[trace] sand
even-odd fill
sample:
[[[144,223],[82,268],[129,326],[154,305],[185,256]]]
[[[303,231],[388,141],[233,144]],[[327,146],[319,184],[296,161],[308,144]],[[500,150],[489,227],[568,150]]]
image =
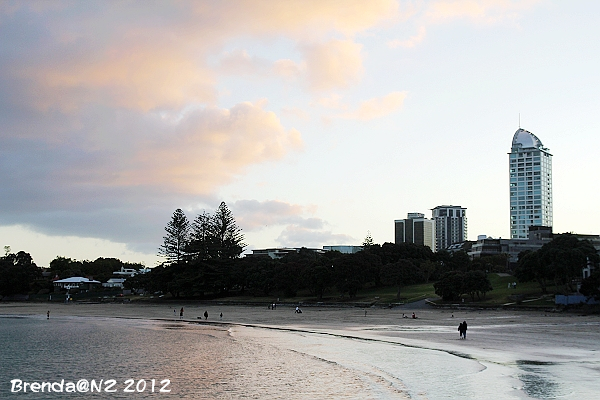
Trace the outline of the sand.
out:
[[[376,349],[392,349],[397,346],[427,350],[417,354],[426,369],[413,376],[412,386],[419,386],[420,375],[433,371],[426,388],[431,391],[432,385],[443,383],[445,378],[438,378],[435,374],[436,368],[452,368],[459,359],[476,361],[481,367],[481,374],[472,377],[476,391],[485,387],[489,395],[498,398],[513,398],[514,393],[504,396],[512,387],[518,393],[537,398],[551,398],[566,396],[577,398],[593,398],[600,390],[600,352],[596,351],[600,343],[600,316],[536,311],[440,309],[416,304],[390,309],[374,308],[303,307],[303,314],[296,314],[292,306],[278,306],[276,310],[255,306],[182,303],[156,304],[125,303],[120,304],[0,303],[0,315],[28,315],[43,319],[50,310],[50,318],[72,317],[148,319],[208,325],[213,329],[222,329],[234,336],[238,335],[345,365],[371,366],[371,371],[396,370],[397,364],[386,363],[385,354],[374,354]],[[433,365],[438,358],[428,356],[430,350],[460,357],[443,365]],[[459,339],[457,327],[464,319],[469,325],[466,341]],[[184,306],[184,320],[179,320],[179,309]],[[403,380],[410,381],[412,375],[404,373]],[[494,390],[501,388],[506,392],[499,396]],[[209,314],[208,321],[202,316],[206,310]],[[444,393],[446,388],[437,388],[438,393]],[[415,311],[417,319],[409,318]]]
[[[44,316],[50,310],[50,317],[64,316],[107,317],[179,320],[179,309],[184,306],[184,321],[199,323],[228,326],[232,324],[291,329],[400,342],[407,345],[455,351],[466,351],[470,354],[511,351],[517,348],[539,361],[563,354],[567,347],[573,357],[573,351],[594,351],[600,342],[600,316],[571,313],[555,313],[539,311],[487,310],[455,310],[405,306],[392,309],[368,308],[303,307],[303,314],[294,314],[294,307],[280,306],[275,310],[269,310],[265,307],[253,306],[182,303],[157,304],[138,304],[134,303],[116,304],[8,303],[0,303],[0,314]],[[464,320],[468,322],[467,340],[460,340],[457,329],[459,323]],[[207,321],[202,316],[205,310],[210,314]],[[416,313],[417,319],[411,319],[412,312]],[[218,317],[223,312],[223,318]]]

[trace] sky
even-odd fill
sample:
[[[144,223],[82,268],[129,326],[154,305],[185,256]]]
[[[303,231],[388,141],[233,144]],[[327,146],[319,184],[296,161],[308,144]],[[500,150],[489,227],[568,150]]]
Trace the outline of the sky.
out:
[[[600,234],[600,215],[597,211],[600,129],[600,3],[594,1],[502,0],[238,1],[0,1],[0,245],[30,253],[38,266],[47,266],[57,255],[86,261],[108,256],[153,267],[162,260],[156,255],[172,213],[180,207],[191,221],[205,210],[211,214],[224,200],[244,232],[247,248],[360,245],[369,231],[375,243],[394,242],[394,219],[403,219],[411,211],[431,216],[431,208],[447,204],[467,207],[469,240],[481,235],[509,238],[508,154],[514,132],[520,127],[534,133],[553,154],[554,233]]]

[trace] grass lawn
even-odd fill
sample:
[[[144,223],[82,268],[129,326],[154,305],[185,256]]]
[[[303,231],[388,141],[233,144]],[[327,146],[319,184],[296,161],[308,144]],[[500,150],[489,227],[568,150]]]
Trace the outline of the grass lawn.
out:
[[[428,298],[437,298],[432,282],[425,284],[410,285],[401,288],[400,299],[397,299],[397,287],[385,287],[381,288],[369,287],[359,290],[355,298],[350,299],[347,295],[343,296],[334,289],[325,294],[322,300],[307,292],[300,292],[294,297],[288,298],[275,294],[268,296],[237,295],[229,297],[213,299],[215,301],[241,303],[261,303],[268,304],[273,302],[288,303],[337,303],[362,304],[366,305],[377,304],[382,305],[414,302]],[[507,287],[517,280],[514,276],[500,276],[495,273],[489,273],[488,277],[494,289],[480,299],[476,297],[473,303],[469,295],[464,295],[462,305],[500,306],[509,303],[517,303],[528,306],[542,306],[546,307],[554,303],[554,295],[549,295],[544,298],[537,282],[518,283],[515,289]],[[552,293],[553,287],[548,287],[548,292]],[[140,296],[135,296],[134,300],[141,300]],[[171,295],[166,295],[164,299],[168,300]],[[436,303],[444,304],[439,298]],[[456,300],[447,304],[457,304]],[[150,300],[147,296],[144,300]]]

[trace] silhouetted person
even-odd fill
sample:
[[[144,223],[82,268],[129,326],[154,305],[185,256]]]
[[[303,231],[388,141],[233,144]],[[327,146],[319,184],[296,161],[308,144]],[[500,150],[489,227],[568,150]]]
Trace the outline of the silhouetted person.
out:
[[[184,314],[184,310],[183,306],[180,310],[180,319],[182,319]]]
[[[463,339],[466,339],[467,325],[466,321],[463,321]]]
[[[223,315],[222,311],[220,314],[220,319],[222,319]]]
[[[208,316],[209,315],[207,311],[205,311],[204,314],[205,320],[207,320]]]
[[[461,322],[458,327],[459,335],[460,339],[464,338],[463,337],[463,323]]]
[[[49,319],[50,313],[50,311],[47,311],[47,319]]]

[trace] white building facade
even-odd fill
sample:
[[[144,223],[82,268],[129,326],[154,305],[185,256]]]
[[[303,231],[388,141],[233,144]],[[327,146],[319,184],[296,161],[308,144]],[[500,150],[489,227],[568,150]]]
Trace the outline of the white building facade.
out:
[[[528,237],[529,226],[540,226],[553,227],[552,174],[552,155],[549,151],[535,135],[523,129],[519,128],[513,136],[511,151],[509,155],[510,201],[510,237],[514,239],[524,239]]]
[[[467,225],[466,208],[459,206],[443,205],[432,208],[432,218],[435,222],[435,235],[436,247],[437,251],[449,248],[452,244],[464,242],[467,238]]]
[[[406,243],[412,243],[429,247],[432,251],[436,252],[435,241],[435,228],[434,221],[426,218],[424,214],[420,213],[408,213],[407,218],[403,220],[395,220],[395,244]]]

